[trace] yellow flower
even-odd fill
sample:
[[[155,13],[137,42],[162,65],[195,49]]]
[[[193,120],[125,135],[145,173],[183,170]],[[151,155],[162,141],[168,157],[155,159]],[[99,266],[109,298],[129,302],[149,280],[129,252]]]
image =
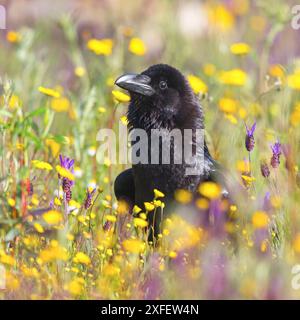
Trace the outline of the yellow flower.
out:
[[[82,66],[77,66],[74,70],[75,75],[78,77],[82,77],[84,76],[86,72],[85,68],[81,67]]]
[[[66,112],[70,110],[71,104],[69,100],[65,97],[60,97],[58,98],[53,98],[51,101],[51,107],[54,111],[59,112]]]
[[[87,265],[89,265],[91,262],[90,258],[86,254],[82,252],[78,252],[73,259],[74,262],[77,263],[81,263]]]
[[[78,296],[82,294],[84,290],[84,279],[79,277],[78,277],[71,281],[70,282],[66,287],[67,290],[74,296]]]
[[[218,5],[211,6],[211,5],[207,7],[208,13],[208,18],[210,22],[210,25],[214,26],[222,32],[226,32],[232,29],[235,23],[235,19],[231,12],[222,4],[216,4]]]
[[[238,122],[237,118],[233,115],[231,114],[226,114],[224,115],[225,119],[226,119],[232,123],[233,124],[237,124]]]
[[[54,202],[55,205],[60,206],[62,205],[62,203],[59,198],[55,197]]]
[[[48,147],[50,147],[51,151],[53,157],[57,157],[58,153],[59,155],[60,148],[61,148],[59,143],[58,143],[53,139],[49,138],[48,140],[47,138],[45,142]]]
[[[153,211],[155,208],[154,204],[153,204],[149,202],[144,202],[144,204],[146,211]]]
[[[12,198],[8,198],[7,201],[9,205],[9,206],[14,207],[15,207],[16,203],[16,201]]]
[[[44,232],[44,228],[38,223],[34,223],[34,227],[38,233],[43,233]]]
[[[120,119],[123,124],[127,126],[128,125],[128,121],[127,116],[122,116]]]
[[[239,69],[232,69],[232,70],[220,72],[219,77],[219,81],[224,84],[236,86],[242,86],[246,83],[247,79],[247,75],[243,70]]]
[[[137,227],[144,228],[148,226],[148,222],[141,218],[134,218],[133,221],[135,227]]]
[[[221,98],[219,101],[219,109],[225,113],[235,113],[237,109],[237,104],[236,100],[229,98]]]
[[[37,195],[38,194],[33,194],[31,198],[31,203],[35,206],[39,205],[39,199]]]
[[[53,89],[44,87],[42,86],[41,85],[38,89],[40,92],[48,96],[54,97],[55,98],[59,98],[61,96],[59,92]]]
[[[221,194],[221,187],[217,184],[213,182],[204,182],[200,184],[198,191],[204,196],[210,199],[214,199],[219,197]]]
[[[236,166],[238,171],[242,173],[245,172],[249,172],[250,170],[250,166],[248,161],[240,160],[238,160]]]
[[[189,80],[190,85],[192,88],[194,93],[197,94],[203,94],[207,92],[208,91],[208,87],[207,86],[200,78],[193,75],[188,75],[187,78],[188,82]]]
[[[179,189],[175,191],[175,200],[180,203],[185,204],[191,202],[192,198],[192,193],[186,190],[182,189]]]
[[[143,210],[141,208],[136,205],[134,205],[133,209],[133,213],[137,214],[141,212]]]
[[[197,199],[196,202],[196,206],[200,209],[204,210],[209,208],[209,202],[208,200],[204,198],[199,198],[201,199]]]
[[[59,165],[56,166],[56,171],[57,171],[59,175],[72,181],[74,180],[74,176],[70,171],[65,168],[64,168]]]
[[[169,253],[169,257],[172,259],[176,258],[177,257],[177,253],[174,251],[170,251]]]
[[[15,260],[12,256],[8,255],[3,251],[1,251],[0,254],[0,262],[7,265],[13,266],[15,264]]]
[[[21,100],[18,96],[13,94],[10,98],[8,104],[8,105],[11,110],[15,110],[14,109],[21,106],[22,104]]]
[[[101,39],[101,40],[92,38],[94,39],[90,39],[87,43],[87,48],[93,52],[97,55],[103,55],[108,56],[112,54],[113,42],[113,40],[111,39]]]
[[[20,42],[21,38],[21,36],[18,32],[14,31],[9,31],[8,33],[7,31],[6,37],[7,41],[13,43],[15,43]]]
[[[63,218],[61,213],[55,210],[51,210],[43,214],[43,218],[48,224],[53,225],[59,224],[59,223],[63,221]]]
[[[284,76],[284,69],[281,65],[277,64],[273,64],[275,65],[271,65],[269,69],[269,74],[274,77],[283,78]]]
[[[117,219],[116,216],[112,215],[106,215],[105,217],[107,221],[112,222],[116,222]]]
[[[251,185],[254,180],[255,182],[255,178],[251,176],[246,175],[242,175],[241,177],[243,181],[246,185],[246,186],[250,186]]]
[[[214,75],[214,74],[216,70],[216,69],[215,65],[214,65],[210,63],[206,63],[208,64],[204,64],[203,68],[203,72],[208,76],[210,76]]]
[[[293,111],[290,116],[290,121],[292,125],[293,126],[295,127],[299,125],[300,123],[300,102],[297,102],[295,106]]]
[[[130,100],[130,96],[125,93],[122,92],[118,90],[113,90],[112,93],[113,97],[118,101],[116,102],[129,102]]]
[[[250,47],[248,44],[244,43],[235,43],[231,45],[230,50],[233,54],[238,55],[245,55],[249,53],[251,48]]]
[[[145,55],[145,54],[147,50],[145,43],[139,38],[132,38],[129,43],[128,50],[132,53],[136,55],[141,56]]]
[[[252,219],[252,223],[254,227],[258,229],[267,227],[269,220],[269,218],[266,212],[262,211],[257,211],[253,214]]]
[[[57,241],[56,240],[52,240],[50,246],[49,246],[41,251],[40,250],[39,259],[43,265],[43,263],[47,263],[56,260],[61,260],[66,261],[68,258],[68,254],[66,248],[59,246]]]
[[[154,194],[155,198],[160,198],[165,197],[165,194],[157,189],[154,189]]]
[[[53,169],[51,165],[48,163],[43,161],[37,160],[32,160],[31,162],[34,167],[39,169],[51,171]]]
[[[300,233],[298,233],[294,239],[293,242],[293,248],[296,253],[300,253]]]
[[[105,107],[102,106],[98,107],[99,114],[100,113],[105,113],[107,110]]]
[[[293,74],[287,76],[287,82],[288,86],[292,88],[292,89],[299,90],[300,90],[300,72],[297,72]]]
[[[128,252],[137,254],[142,253],[145,249],[145,243],[142,241],[138,239],[127,239],[122,242],[122,243],[124,250]]]

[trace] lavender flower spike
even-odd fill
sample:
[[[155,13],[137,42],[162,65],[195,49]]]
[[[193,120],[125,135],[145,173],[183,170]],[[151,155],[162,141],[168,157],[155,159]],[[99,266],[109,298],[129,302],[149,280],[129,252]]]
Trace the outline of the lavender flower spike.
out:
[[[251,152],[253,150],[255,143],[254,134],[256,127],[256,122],[254,122],[254,123],[250,129],[248,128],[246,124],[245,125],[246,129],[245,146],[247,150],[247,151]]]
[[[62,177],[62,187],[65,194],[66,200],[68,202],[70,201],[72,197],[72,193],[71,188],[74,184],[74,181],[69,180],[69,179],[64,177],[63,179]],[[61,168],[62,167],[68,170],[72,173],[74,173],[74,167],[73,169],[74,161],[74,160],[67,157],[63,157],[60,153],[59,157],[60,161]],[[60,175],[59,178],[61,178]]]
[[[281,149],[281,145],[278,140],[274,145],[271,145],[271,149],[273,154],[271,160],[271,165],[273,168],[277,168],[279,166],[280,162]]]

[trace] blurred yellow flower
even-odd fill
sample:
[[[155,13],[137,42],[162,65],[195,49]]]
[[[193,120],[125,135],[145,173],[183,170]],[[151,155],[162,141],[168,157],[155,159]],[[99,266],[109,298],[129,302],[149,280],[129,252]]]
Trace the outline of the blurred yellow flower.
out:
[[[145,43],[139,38],[132,38],[129,43],[128,50],[132,53],[136,55],[141,56],[145,55],[145,54],[147,50]]]
[[[115,215],[106,215],[105,217],[107,221],[112,222],[116,222],[117,219]]]
[[[204,198],[199,198],[201,199],[197,199],[196,202],[196,206],[200,209],[205,210],[209,208],[209,202],[208,200]]]
[[[128,121],[127,116],[122,116],[120,119],[123,124],[127,126],[128,125]]]
[[[82,294],[84,290],[84,279],[79,277],[77,277],[71,281],[67,284],[66,288],[69,292],[71,294],[74,296],[78,296]]]
[[[89,265],[91,262],[90,258],[85,253],[81,252],[77,252],[74,258],[73,259],[74,262],[77,263],[81,263],[87,265]]]
[[[282,79],[284,76],[285,72],[283,66],[282,66],[278,64],[274,64],[269,67],[269,74],[274,77],[277,77]]]
[[[72,181],[74,180],[74,176],[70,171],[65,168],[64,168],[59,165],[57,165],[56,168],[56,170],[60,176],[68,179]]]
[[[227,113],[235,113],[237,110],[237,101],[233,99],[229,98],[221,98],[219,101],[219,108],[222,112]]]
[[[42,216],[45,221],[46,222],[51,225],[55,225],[58,224],[63,221],[63,217],[61,213],[55,210],[50,210],[42,215]]]
[[[61,95],[59,91],[53,89],[40,86],[38,89],[39,91],[40,92],[48,96],[50,96],[55,98],[59,98]]]
[[[214,64],[208,63],[206,64],[204,64],[203,67],[203,71],[207,76],[211,76],[214,75],[214,74],[216,70],[216,68]]]
[[[45,142],[48,147],[50,147],[51,151],[53,157],[57,157],[59,153],[60,149],[61,148],[59,143],[58,143],[53,139],[49,138],[48,140],[47,138]]]
[[[243,70],[239,69],[231,69],[233,70],[225,71],[221,71],[219,75],[219,81],[224,84],[236,86],[242,86],[246,83],[247,79],[247,75]]]
[[[118,101],[116,102],[128,102],[130,101],[130,97],[129,95],[122,92],[118,90],[113,90],[112,93],[113,97]]]
[[[300,90],[300,72],[297,72],[293,74],[287,76],[287,82],[288,86],[292,88],[292,89],[299,90]]]
[[[192,193],[186,190],[182,189],[178,189],[177,191],[176,189],[174,196],[176,201],[183,204],[187,204],[187,203],[191,202],[192,198]]]
[[[9,198],[8,197],[7,202],[9,205],[9,206],[14,207],[15,207],[16,203],[16,202],[13,198]]]
[[[234,26],[235,22],[235,18],[229,10],[222,4],[218,4],[216,5],[211,5],[207,6],[208,13],[208,17],[210,24],[218,29],[222,32],[227,32],[231,30]]]
[[[148,222],[141,218],[134,218],[133,221],[135,227],[137,227],[144,228],[148,226]]]
[[[298,233],[295,237],[293,241],[293,248],[296,253],[300,253],[300,233]]]
[[[242,173],[246,172],[250,172],[250,166],[248,161],[240,160],[238,160],[236,166],[238,171]]]
[[[43,233],[44,232],[44,228],[38,223],[34,223],[34,226],[35,230],[39,233]]]
[[[65,97],[60,97],[58,98],[53,98],[51,101],[51,107],[54,111],[59,112],[66,112],[70,110],[71,104],[69,100]]]
[[[248,44],[244,43],[240,42],[242,43],[235,43],[230,46],[230,50],[233,54],[238,55],[245,55],[249,53],[251,48],[250,47]]]
[[[291,125],[295,127],[299,125],[300,123],[300,102],[297,102],[290,116],[290,121]]]
[[[99,114],[100,113],[105,113],[107,110],[105,107],[102,106],[98,107]]]
[[[142,241],[138,239],[127,239],[122,242],[122,243],[124,250],[128,252],[137,254],[142,253],[145,249],[145,243]]]
[[[269,222],[269,218],[266,212],[262,211],[257,211],[253,214],[252,219],[252,223],[254,227],[255,228],[259,229],[262,228],[266,228]]]
[[[108,56],[112,54],[113,42],[113,40],[111,39],[101,39],[101,40],[92,38],[94,39],[90,39],[87,43],[87,48],[93,52],[97,55],[103,55]]]
[[[238,122],[237,118],[233,115],[231,114],[226,114],[224,115],[225,119],[226,119],[233,124],[237,124]]]
[[[153,211],[155,208],[154,204],[153,204],[149,202],[144,202],[144,204],[146,211]]]
[[[66,261],[68,258],[68,254],[66,248],[59,246],[57,242],[51,242],[50,246],[40,251],[39,258],[42,264],[45,263],[47,263],[56,260],[61,260]]]
[[[15,260],[12,256],[8,255],[3,251],[0,251],[0,263],[1,263],[12,266],[15,264]]]
[[[187,76],[187,80],[189,81],[190,85],[192,88],[194,93],[197,94],[203,94],[207,92],[208,91],[208,87],[207,86],[200,78],[190,74],[190,75]]]
[[[37,160],[32,160],[31,162],[34,167],[39,169],[51,171],[54,168],[48,163],[43,161]]]
[[[84,67],[78,66],[76,68],[75,66],[74,72],[77,77],[83,77],[86,73],[86,71]]]
[[[214,199],[219,197],[221,194],[221,187],[217,184],[213,182],[204,182],[202,183],[201,183],[198,190],[200,194],[210,199]]]
[[[177,257],[177,253],[174,251],[170,251],[169,253],[169,257],[172,259],[176,258]]]
[[[21,37],[20,33],[11,30],[7,32],[6,37],[7,41],[12,43],[16,43],[20,42],[21,38]]]
[[[11,110],[15,110],[14,109],[21,106],[22,104],[21,100],[18,96],[13,94],[10,98],[8,104],[8,105]]]

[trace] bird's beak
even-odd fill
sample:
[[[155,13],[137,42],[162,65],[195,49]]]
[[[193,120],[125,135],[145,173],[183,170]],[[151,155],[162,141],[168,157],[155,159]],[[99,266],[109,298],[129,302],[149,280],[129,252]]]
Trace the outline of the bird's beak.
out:
[[[116,85],[130,92],[138,93],[147,96],[152,96],[155,92],[155,90],[151,87],[150,82],[151,82],[151,78],[145,75],[139,74],[125,74],[121,76],[115,81]]]

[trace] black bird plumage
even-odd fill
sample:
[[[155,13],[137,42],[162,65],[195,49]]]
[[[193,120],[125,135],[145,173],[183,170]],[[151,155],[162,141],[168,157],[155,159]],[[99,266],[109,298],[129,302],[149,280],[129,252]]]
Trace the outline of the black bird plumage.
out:
[[[185,77],[176,69],[164,63],[152,66],[138,75],[128,74],[120,77],[115,81],[118,86],[129,91],[131,98],[127,114],[129,131],[137,129],[145,129],[150,140],[151,129],[162,129],[167,133],[174,129],[178,129],[183,133],[184,129],[204,129],[203,110]],[[159,164],[133,164],[131,168],[121,173],[115,180],[115,194],[118,200],[123,199],[142,208],[145,202],[153,200],[155,188],[166,194],[164,200],[167,206],[172,200],[177,189],[185,189],[195,194],[200,183],[204,181],[218,181],[219,166],[212,158],[204,141],[204,161],[198,175],[186,175],[187,163],[177,164],[163,164],[160,157]],[[159,215],[156,215],[156,220],[154,224],[154,233],[157,234],[160,221]],[[171,160],[177,151],[172,144],[171,149]],[[149,223],[153,225],[153,214],[149,214]]]

